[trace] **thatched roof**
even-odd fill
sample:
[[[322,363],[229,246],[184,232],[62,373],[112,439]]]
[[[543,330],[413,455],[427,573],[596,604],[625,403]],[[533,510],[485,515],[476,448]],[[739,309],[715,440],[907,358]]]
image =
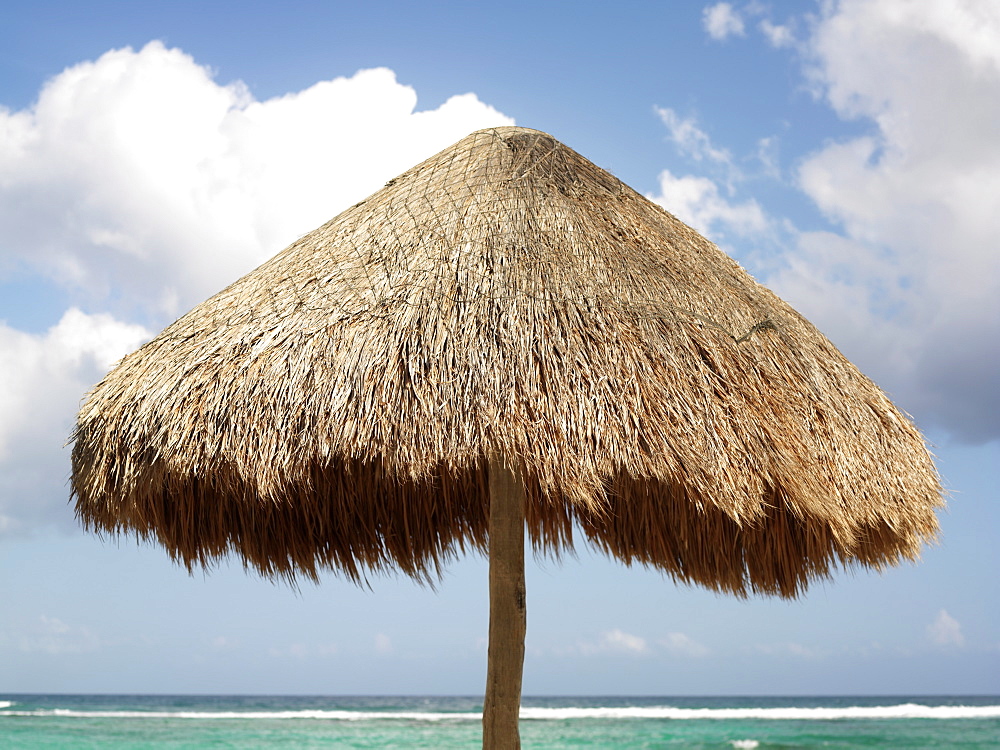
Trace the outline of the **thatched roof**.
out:
[[[484,549],[487,533],[487,461],[491,456],[519,469],[526,483],[528,530],[537,549],[557,551],[571,545],[574,521],[591,542],[621,561],[656,566],[677,579],[737,593],[797,594],[809,579],[843,563],[877,567],[913,557],[938,528],[933,510],[942,503],[938,479],[922,438],[911,422],[814,327],[695,231],[549,135],[521,127],[480,130],[403,174],[187,314],[117,366],[85,399],[74,436],[72,485],[78,514],[91,528],[155,538],[190,567],[233,553],[267,575],[290,576],[332,567],[355,579],[389,567],[423,578],[460,549]]]

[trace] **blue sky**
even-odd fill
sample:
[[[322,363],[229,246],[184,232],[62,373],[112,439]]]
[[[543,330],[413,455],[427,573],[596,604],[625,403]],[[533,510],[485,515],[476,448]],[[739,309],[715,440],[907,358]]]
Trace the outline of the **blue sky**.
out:
[[[1000,693],[1000,557],[998,367],[1000,363],[1000,217],[1000,14],[992,0],[846,0],[818,3],[749,2],[341,3],[243,3],[33,3],[6,10],[0,28],[0,613],[0,692],[480,693],[485,679],[486,562],[473,556],[454,562],[435,591],[389,577],[361,590],[333,576],[295,591],[245,573],[238,564],[190,576],[156,547],[87,535],[78,529],[68,502],[68,438],[79,399],[111,363],[198,302],[408,167],[476,129],[510,122],[547,131],[703,232],[808,317],[915,418],[932,445],[951,496],[939,543],[919,563],[881,573],[848,571],[814,585],[800,601],[739,600],[676,585],[647,570],[622,568],[583,548],[576,559],[529,563],[525,694],[647,694]]]

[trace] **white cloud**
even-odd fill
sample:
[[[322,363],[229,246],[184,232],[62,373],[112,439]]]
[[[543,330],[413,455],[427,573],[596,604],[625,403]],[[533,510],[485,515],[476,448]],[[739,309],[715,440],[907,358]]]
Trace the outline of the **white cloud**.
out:
[[[951,616],[946,610],[942,609],[938,613],[934,620],[927,628],[927,633],[932,642],[941,646],[964,646],[965,642],[960,623]]]
[[[668,130],[668,137],[676,146],[680,154],[705,168],[713,176],[695,175],[676,176],[666,169],[659,176],[659,194],[647,196],[704,235],[718,242],[730,235],[744,237],[765,232],[770,224],[764,212],[755,200],[736,201],[734,198],[738,185],[746,179],[728,150],[713,145],[710,136],[701,128],[694,117],[683,118],[670,108],[656,107],[655,111]],[[756,157],[766,172],[774,172],[777,168],[774,162],[776,145],[775,138],[766,138],[759,141]]]
[[[82,396],[104,373],[113,362],[140,344],[149,334],[143,327],[119,322],[107,314],[88,315],[71,308],[50,331],[38,335],[23,333],[0,323],[0,381],[5,385],[0,391],[0,535],[28,531],[37,523],[55,518],[70,524],[72,515],[67,506],[66,480],[69,475],[69,451],[59,449],[69,437],[75,413]]]
[[[670,632],[663,638],[659,640],[660,645],[664,647],[668,652],[674,655],[696,658],[707,656],[710,652],[708,648],[685,634],[680,632]]]
[[[94,651],[100,646],[98,638],[88,627],[68,624],[57,618],[41,615],[35,623],[31,632],[20,637],[18,643],[20,651],[32,653],[44,653],[53,655],[85,653]]]
[[[797,306],[821,305],[831,312],[814,320],[822,329],[838,325],[838,315],[858,316],[867,321],[839,343],[851,357],[873,330],[889,330],[896,341],[892,368],[877,359],[871,363],[905,408],[967,440],[978,441],[1000,437],[1000,396],[995,374],[1000,361],[1000,215],[995,200],[1000,191],[1000,6],[987,0],[908,2],[901,0],[845,0],[825,6],[805,50],[812,56],[811,77],[819,92],[841,117],[871,123],[871,133],[827,145],[801,164],[799,185],[844,232],[839,250],[849,249],[847,256],[834,252],[834,245],[810,233],[802,236],[802,252],[813,262],[788,269],[775,279],[776,289]],[[860,285],[842,283],[845,269],[859,280]],[[809,287],[812,299],[798,295]]]
[[[773,22],[768,16],[770,11],[767,5],[754,1],[741,4],[738,9],[728,2],[720,2],[705,8],[702,15],[703,27],[712,39],[721,41],[733,36],[745,36],[747,19],[762,18],[756,26],[774,48],[796,47],[795,26],[794,19],[782,24]]]
[[[772,47],[779,48],[791,47],[795,45],[795,37],[792,29],[789,25],[776,24],[765,18],[758,23],[758,27],[768,40]]]
[[[720,2],[704,8],[702,19],[705,30],[713,39],[724,40],[732,36],[745,36],[744,23],[740,15],[729,2]]]
[[[765,231],[768,226],[767,218],[758,203],[752,199],[737,203],[731,202],[722,195],[716,182],[706,177],[688,175],[676,178],[669,170],[664,170],[659,177],[659,194],[648,197],[707,237],[716,241],[728,234],[744,236]]]
[[[588,656],[613,654],[626,655],[652,655],[658,651],[667,653],[672,656],[695,658],[703,657],[711,653],[707,647],[683,633],[671,632],[658,639],[652,644],[645,638],[616,628],[602,633],[596,641],[580,641],[573,647],[557,649],[557,653],[570,654],[578,654]]]
[[[779,150],[779,140],[777,136],[768,136],[758,140],[757,145],[757,150],[754,157],[760,164],[763,170],[763,175],[769,178],[776,179],[781,179],[781,171],[780,162],[778,154]]]
[[[645,639],[625,632],[619,629],[614,629],[603,634],[602,643],[608,650],[629,652],[638,654],[645,653],[648,649]]]
[[[95,61],[78,64],[48,81],[31,110],[0,113],[0,252],[73,290],[101,300],[113,290],[127,303],[171,316],[197,302],[379,187],[387,180],[475,129],[512,122],[471,94],[452,97],[435,110],[417,112],[417,94],[386,69],[363,70],[348,78],[322,81],[302,91],[260,102],[240,82],[222,85],[185,53],[153,41],[137,52],[129,48],[108,52]]]
[[[374,638],[374,646],[377,653],[385,655],[391,653],[394,649],[391,639],[389,636],[383,633],[377,633]]]
[[[645,638],[628,633],[616,628],[602,633],[597,642],[589,641],[580,641],[575,648],[564,649],[570,653],[577,652],[583,655],[594,655],[614,653],[640,655],[648,652],[648,645]]]
[[[698,161],[705,160],[732,167],[732,158],[727,150],[714,147],[708,134],[699,127],[695,118],[683,118],[670,108],[657,107],[655,110],[662,121],[668,128],[670,138],[684,154]]]

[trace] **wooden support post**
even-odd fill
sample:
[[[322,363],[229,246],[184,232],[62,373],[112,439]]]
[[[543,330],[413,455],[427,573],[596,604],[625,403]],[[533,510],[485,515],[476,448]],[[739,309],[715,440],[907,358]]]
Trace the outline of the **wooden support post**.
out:
[[[488,466],[490,495],[489,568],[490,611],[487,679],[483,715],[483,750],[519,750],[520,743],[518,724],[521,694],[526,626],[526,612],[524,564],[525,491],[523,478],[496,459],[491,459]]]

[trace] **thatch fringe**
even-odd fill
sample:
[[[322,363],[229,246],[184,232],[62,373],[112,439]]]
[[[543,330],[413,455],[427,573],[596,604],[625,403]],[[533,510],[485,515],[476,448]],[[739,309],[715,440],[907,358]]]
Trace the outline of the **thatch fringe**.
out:
[[[796,595],[810,579],[844,563],[878,567],[913,557],[936,532],[942,489],[923,440],[910,421],[815,328],[690,228],[550,136],[519,127],[477,132],[407,172],[184,316],[118,366],[87,396],[75,431],[73,487],[79,515],[90,527],[153,536],[190,566],[234,552],[265,574],[290,577],[331,567],[354,579],[388,567],[431,578],[453,553],[486,545],[487,457],[500,456],[524,467],[529,531],[538,549],[570,548],[574,522],[591,542],[620,560],[655,566],[680,579],[727,591]]]

